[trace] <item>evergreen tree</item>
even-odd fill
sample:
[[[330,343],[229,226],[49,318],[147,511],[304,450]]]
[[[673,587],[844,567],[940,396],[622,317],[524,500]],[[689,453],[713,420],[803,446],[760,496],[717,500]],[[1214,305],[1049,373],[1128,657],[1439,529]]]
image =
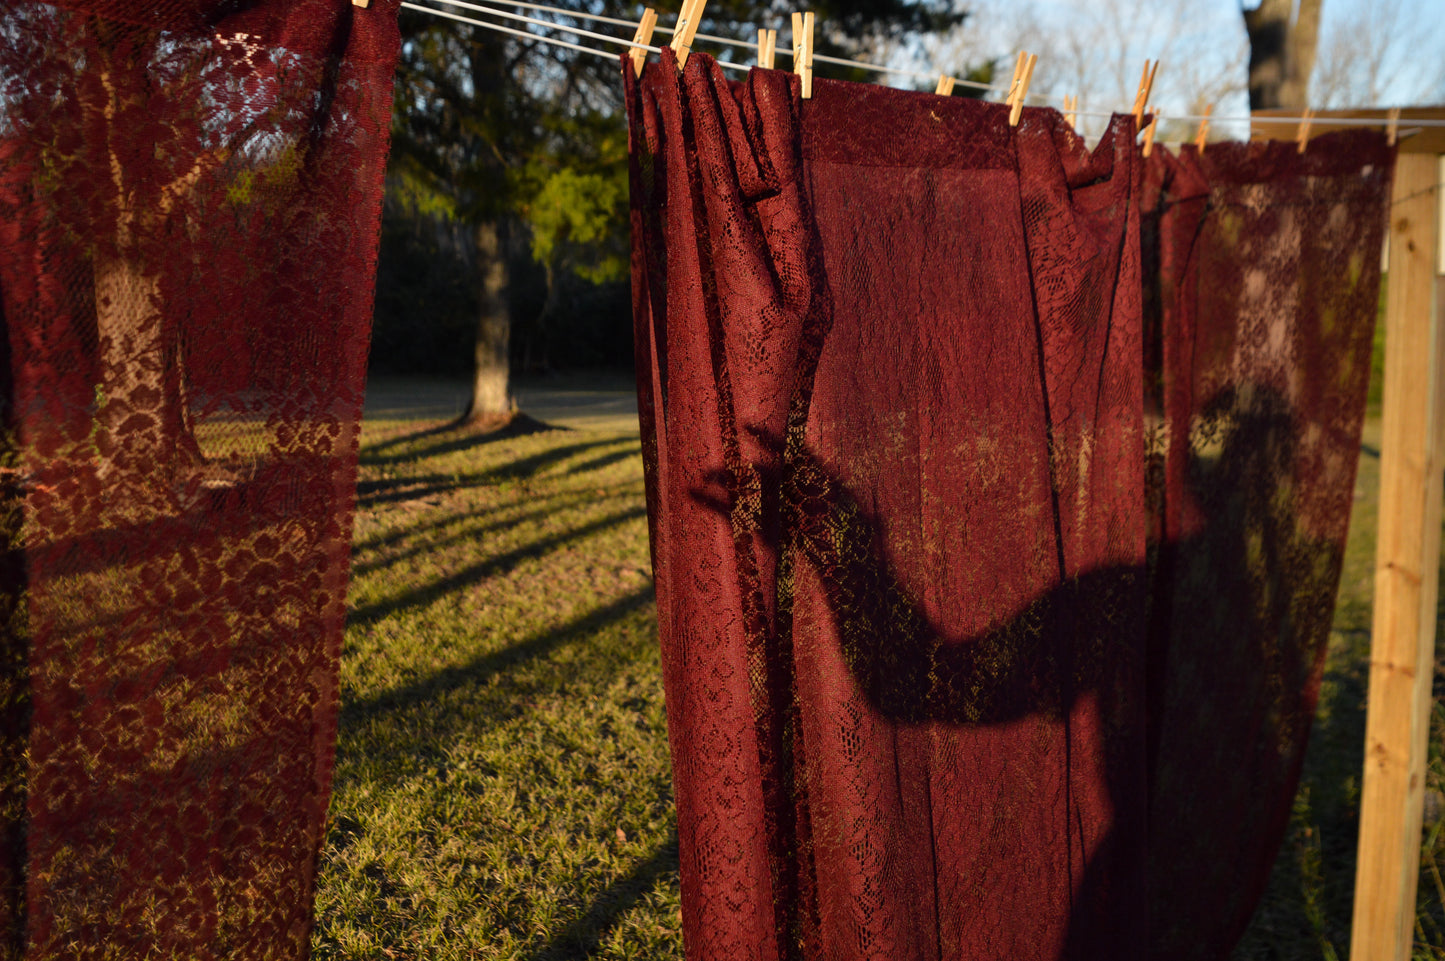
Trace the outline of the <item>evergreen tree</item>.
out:
[[[549,345],[569,335],[562,305],[564,285],[575,280],[601,282],[621,279],[627,271],[626,131],[621,99],[620,59],[599,57],[403,9],[400,14],[403,44],[396,85],[390,181],[394,201],[421,215],[444,218],[464,226],[476,300],[474,377],[467,418],[494,416],[511,410],[509,376],[513,321],[507,286],[522,256],[539,263],[545,292],[540,308],[527,319],[529,340],[545,355]],[[823,0],[812,7],[818,17],[817,52],[858,57],[911,33],[942,30],[961,22],[965,15],[948,0]],[[791,8],[746,0],[713,0],[705,10],[700,31],[748,39],[760,25],[785,26]],[[580,0],[555,0],[581,12],[640,18],[641,4],[612,10]],[[675,13],[660,11],[664,24]]]

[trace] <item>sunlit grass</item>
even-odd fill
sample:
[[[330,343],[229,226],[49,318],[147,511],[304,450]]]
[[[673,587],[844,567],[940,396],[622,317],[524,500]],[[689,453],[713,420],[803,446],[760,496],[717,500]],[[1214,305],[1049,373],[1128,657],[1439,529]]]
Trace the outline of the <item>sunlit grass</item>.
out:
[[[349,618],[342,668],[342,710],[330,831],[322,862],[315,953],[318,958],[667,958],[681,956],[675,836],[637,434],[578,430],[485,436],[404,421],[366,424]]]
[[[638,438],[635,432],[571,430],[489,437],[441,429],[435,422],[377,421],[365,426],[349,620],[342,666],[342,713],[331,823],[319,881],[316,957],[326,959],[680,958],[681,954],[675,830],[650,579]],[[1236,960],[1347,958],[1362,755],[1378,481],[1378,418],[1367,431],[1319,713],[1294,814],[1263,903]],[[1436,820],[1423,845],[1417,959],[1445,960],[1445,832]],[[1445,707],[1436,701],[1428,788],[1445,792]]]

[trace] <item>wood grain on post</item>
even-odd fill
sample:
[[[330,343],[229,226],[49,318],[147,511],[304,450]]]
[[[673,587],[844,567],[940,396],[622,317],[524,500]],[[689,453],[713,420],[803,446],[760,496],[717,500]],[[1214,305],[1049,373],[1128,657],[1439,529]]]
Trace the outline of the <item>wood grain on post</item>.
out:
[[[1440,226],[1437,220],[1437,156],[1421,153],[1400,153],[1397,162],[1390,215],[1390,256],[1387,300],[1379,516],[1364,772],[1351,950],[1352,961],[1409,961],[1413,940],[1434,656],[1434,641],[1442,513],[1442,453],[1445,447],[1445,331],[1441,331],[1435,279]]]

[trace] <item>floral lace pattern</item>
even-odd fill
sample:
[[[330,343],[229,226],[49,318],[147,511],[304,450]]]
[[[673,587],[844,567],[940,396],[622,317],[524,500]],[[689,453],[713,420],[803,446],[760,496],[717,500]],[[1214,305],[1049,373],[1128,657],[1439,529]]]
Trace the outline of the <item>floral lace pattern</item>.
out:
[[[4,406],[5,738],[0,754],[0,958],[302,958],[308,949],[312,884],[329,794],[357,447],[396,44],[394,3],[363,9],[330,0],[25,3],[0,11],[0,309],[5,323]]]
[[[624,69],[631,123],[633,274],[639,397],[679,824],[685,945],[690,959],[1021,959],[1226,956],[1268,870],[1294,785],[1336,581],[1361,417],[1391,155],[1377,135],[1319,140],[1301,160],[1290,144],[1144,160],[1130,117],[1117,117],[1092,151],[1051,110],[1029,110],[1009,129],[1006,106],[818,79],[807,102],[791,74],[760,69],[732,84],[706,55],[694,55],[681,73],[667,50],[639,79]],[[1235,880],[1192,901],[1193,864],[1168,861],[1186,827],[1209,877]],[[1156,923],[1192,899],[1180,932]],[[1214,763],[1243,752],[1254,760],[1238,771]]]

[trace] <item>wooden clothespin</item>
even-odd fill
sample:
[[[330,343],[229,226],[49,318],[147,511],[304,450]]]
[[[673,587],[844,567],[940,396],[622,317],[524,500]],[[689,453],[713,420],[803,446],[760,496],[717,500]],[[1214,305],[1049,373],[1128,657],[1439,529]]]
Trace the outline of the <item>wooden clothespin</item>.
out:
[[[1305,152],[1307,143],[1309,138],[1309,132],[1314,114],[1313,110],[1305,107],[1296,139],[1298,147],[1298,151],[1301,155]]]
[[[1019,82],[1025,66],[1027,62],[1027,53],[1021,51],[1017,58],[1011,81],[1006,98],[1005,103],[1011,105]]]
[[[649,44],[657,22],[657,14],[655,9],[650,7],[645,9],[633,38],[633,43]],[[641,78],[648,51],[634,46],[630,51],[630,55],[633,62],[636,75]]]
[[[1389,146],[1395,146],[1397,141],[1398,128],[1401,112],[1401,108],[1391,108],[1388,112],[1387,135]]]
[[[1011,92],[1011,108],[1009,118],[1009,126],[1017,126],[1035,65],[1037,61],[1037,55],[1024,54],[1027,58],[1022,67],[1021,71],[1016,68],[1017,79]]]
[[[1076,128],[1078,101],[1079,99],[1077,95],[1071,96],[1066,95],[1064,98],[1064,118],[1066,123],[1072,128]]]
[[[1157,107],[1150,107],[1149,112],[1151,118],[1149,123],[1144,132],[1143,156],[1147,158],[1151,155],[1156,133],[1157,126],[1160,116]]]
[[[1139,87],[1132,111],[1134,116],[1137,130],[1142,124],[1142,119],[1148,99],[1151,93],[1154,80],[1158,67],[1158,61],[1152,62],[1146,59]]]
[[[801,78],[802,92],[802,99],[810,99],[812,87],[814,32],[814,12],[792,13],[793,49],[794,71]]]
[[[951,96],[955,83],[955,79],[941,74],[935,91],[936,95],[945,96]]]
[[[685,67],[706,0],[683,0],[683,6],[679,14],[670,46],[676,55],[679,68]]]
[[[1018,55],[1012,77],[1004,103],[1011,108],[1022,76],[1026,65],[1028,56],[1026,52],[1022,51]]]
[[[1204,109],[1203,118],[1200,123],[1194,142],[1197,150],[1202,154],[1205,148],[1209,126],[1209,119],[1212,114],[1213,104],[1207,104]]]
[[[776,36],[777,30],[760,28],[758,32],[758,66],[767,69],[773,69],[775,62]]]

